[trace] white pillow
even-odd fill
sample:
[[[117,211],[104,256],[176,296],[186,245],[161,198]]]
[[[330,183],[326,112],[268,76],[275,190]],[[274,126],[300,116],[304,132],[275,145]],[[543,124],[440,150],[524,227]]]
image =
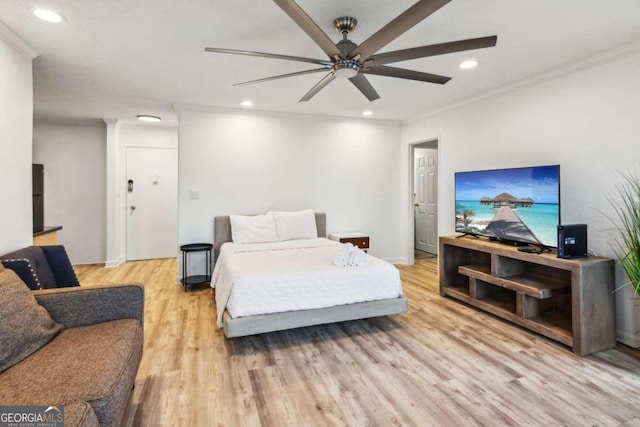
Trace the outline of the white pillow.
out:
[[[262,215],[249,216],[235,215],[230,215],[231,228],[232,232],[232,238],[234,243],[254,243],[273,242],[278,241],[275,225],[274,216],[270,213]]]
[[[277,235],[279,241],[299,239],[318,238],[314,211],[309,209],[297,212],[271,212],[274,217]]]

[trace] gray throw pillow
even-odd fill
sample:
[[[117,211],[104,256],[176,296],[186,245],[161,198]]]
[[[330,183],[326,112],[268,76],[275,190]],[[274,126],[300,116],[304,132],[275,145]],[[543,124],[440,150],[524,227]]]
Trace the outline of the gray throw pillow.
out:
[[[44,308],[38,304],[31,291],[11,269],[3,269],[0,273],[0,373],[8,369],[44,346],[59,332],[63,329],[63,326],[55,322]]]

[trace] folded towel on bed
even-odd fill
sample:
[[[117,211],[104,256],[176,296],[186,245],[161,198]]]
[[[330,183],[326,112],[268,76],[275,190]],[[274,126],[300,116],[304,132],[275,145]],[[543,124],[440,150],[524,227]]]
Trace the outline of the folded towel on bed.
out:
[[[341,249],[336,254],[334,258],[334,264],[339,267],[344,267],[349,266],[350,260],[350,253],[356,249],[352,243],[347,243],[342,245]]]
[[[366,264],[366,260],[367,254],[356,246],[351,243],[347,243],[343,245],[341,250],[335,255],[334,260],[334,264],[339,267],[356,266],[360,266]]]
[[[350,257],[349,253],[348,253],[344,251],[340,251],[335,255],[334,260],[334,264],[339,267],[345,267],[349,265]]]
[[[349,265],[352,266],[356,266],[354,267],[365,265],[367,260],[367,255],[363,250],[356,248],[355,250],[350,253]]]

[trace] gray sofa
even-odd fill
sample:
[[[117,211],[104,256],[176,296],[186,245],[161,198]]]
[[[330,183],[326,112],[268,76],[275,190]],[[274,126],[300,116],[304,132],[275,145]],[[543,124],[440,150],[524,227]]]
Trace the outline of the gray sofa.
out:
[[[144,289],[140,284],[107,285],[94,287],[68,287],[31,291],[12,270],[6,269],[0,264],[0,311],[3,315],[3,322],[0,326],[0,401],[2,405],[31,405],[64,406],[64,426],[116,426],[120,424],[132,390],[142,354],[143,342]]]

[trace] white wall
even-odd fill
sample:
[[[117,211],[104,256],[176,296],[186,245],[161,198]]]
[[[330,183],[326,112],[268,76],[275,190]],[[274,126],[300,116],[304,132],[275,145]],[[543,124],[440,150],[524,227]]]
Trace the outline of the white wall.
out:
[[[454,233],[454,172],[458,171],[551,164],[561,164],[561,214],[563,223],[588,223],[589,247],[600,255],[612,257],[610,224],[603,213],[614,214],[607,201],[622,180],[617,171],[633,169],[640,174],[640,79],[636,76],[640,65],[640,53],[636,51],[552,79],[404,123],[402,135],[403,146],[402,159],[403,169],[408,170],[408,144],[440,136],[439,203],[439,234],[444,235]],[[640,345],[636,331],[640,329],[640,309],[632,306],[628,291],[617,293],[617,322],[619,340],[634,346]],[[409,218],[409,179],[402,182],[405,199],[403,217]],[[616,284],[622,284],[625,277],[618,270]],[[407,249],[409,229],[405,227],[403,234]]]
[[[296,210],[308,208],[327,213],[327,232],[362,231],[371,234],[371,254],[395,261],[401,259],[400,213],[401,195],[398,190],[400,186],[400,128],[396,123],[303,116],[253,113],[212,113],[180,110],[179,152],[179,244],[213,241],[213,217],[217,215],[261,213],[270,210]],[[189,199],[190,189],[200,190],[200,200]]]
[[[33,103],[32,59],[36,54],[27,50],[12,32],[0,21],[0,181],[3,185],[0,212],[0,255],[32,244],[33,233],[32,218],[32,178],[31,174]]]
[[[105,262],[106,253],[106,125],[59,125],[37,124],[34,127],[33,162],[44,164],[44,214],[45,226],[61,225],[64,229],[58,232],[58,243],[64,245],[72,263],[76,264]]]

